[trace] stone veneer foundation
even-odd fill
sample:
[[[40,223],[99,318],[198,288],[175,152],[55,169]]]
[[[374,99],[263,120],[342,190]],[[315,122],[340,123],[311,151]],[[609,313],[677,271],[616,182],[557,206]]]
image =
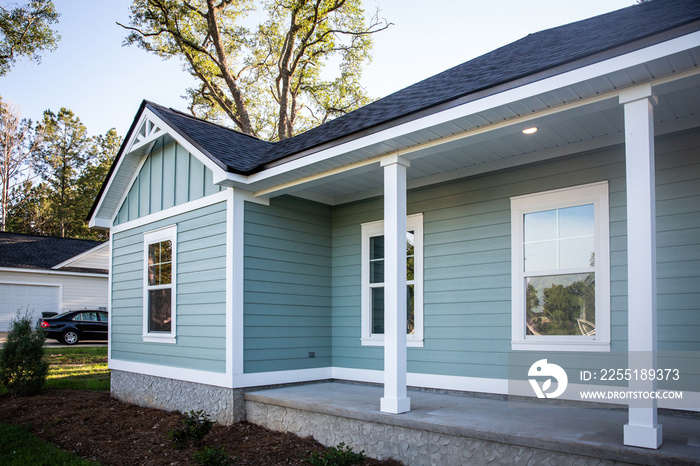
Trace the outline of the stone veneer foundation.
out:
[[[230,425],[245,419],[245,404],[242,390],[233,389],[170,379],[116,370],[111,370],[111,395],[116,399],[143,407],[148,407],[171,411],[179,411],[185,413],[192,410],[203,410],[214,420],[224,425]]]
[[[254,400],[255,394],[247,394],[246,409],[248,421],[277,431],[293,433],[301,437],[311,436],[326,446],[335,446],[342,442],[356,451],[364,450],[367,456],[380,459],[394,458],[412,466],[434,465],[447,466],[482,465],[516,465],[621,466],[629,463],[602,460],[583,456],[454,435],[441,432],[405,427],[366,420],[274,405]]]

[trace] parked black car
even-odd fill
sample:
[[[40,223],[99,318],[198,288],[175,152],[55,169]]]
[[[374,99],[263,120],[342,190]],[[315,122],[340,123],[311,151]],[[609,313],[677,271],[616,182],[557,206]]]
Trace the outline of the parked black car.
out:
[[[108,315],[106,311],[92,310],[80,310],[78,311],[69,311],[51,318],[42,319],[39,324],[39,328],[43,329],[47,338],[51,338],[72,346],[80,340],[108,340]]]

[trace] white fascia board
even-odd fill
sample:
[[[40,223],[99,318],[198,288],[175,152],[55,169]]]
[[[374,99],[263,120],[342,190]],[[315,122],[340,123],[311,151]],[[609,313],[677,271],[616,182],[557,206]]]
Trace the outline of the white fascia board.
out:
[[[91,277],[102,278],[107,279],[109,274],[92,273],[80,272],[62,271],[42,269],[15,268],[9,267],[0,267],[0,272],[9,272],[26,273],[38,275],[63,275],[68,276]]]
[[[73,257],[51,268],[55,270],[68,266],[73,263],[80,260],[85,257],[101,250],[109,247],[109,240],[91,249]]]
[[[273,167],[247,177],[247,184],[254,184],[293,170],[309,166],[334,157],[415,132],[430,127],[451,121],[486,110],[538,95],[634,66],[700,46],[700,31],[676,38],[554,76],[488,96],[433,114],[368,135]],[[401,150],[396,153],[401,156]]]
[[[111,221],[103,218],[98,218],[93,215],[90,219],[88,223],[89,228],[102,229],[109,230],[112,225]],[[95,212],[97,212],[97,208],[96,210]]]

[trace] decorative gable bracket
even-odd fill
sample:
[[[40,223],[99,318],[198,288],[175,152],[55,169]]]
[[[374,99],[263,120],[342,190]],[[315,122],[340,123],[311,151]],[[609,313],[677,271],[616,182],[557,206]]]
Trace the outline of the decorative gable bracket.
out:
[[[128,153],[153,143],[154,141],[165,133],[157,123],[146,117],[137,131],[129,148]]]

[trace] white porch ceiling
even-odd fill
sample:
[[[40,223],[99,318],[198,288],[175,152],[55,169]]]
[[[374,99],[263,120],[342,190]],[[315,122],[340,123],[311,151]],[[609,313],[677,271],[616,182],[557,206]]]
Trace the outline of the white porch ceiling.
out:
[[[314,165],[303,166],[253,183],[247,188],[265,197],[289,194],[331,204],[338,204],[380,195],[383,191],[383,175],[378,163],[380,157],[397,152],[412,161],[407,173],[409,188],[420,186],[621,143],[624,139],[623,107],[618,103],[618,90],[644,82],[652,82],[659,102],[655,110],[656,132],[660,134],[700,126],[700,46],[682,52],[536,95],[504,104],[350,151]],[[523,135],[520,130],[536,125],[539,129],[534,135]]]

